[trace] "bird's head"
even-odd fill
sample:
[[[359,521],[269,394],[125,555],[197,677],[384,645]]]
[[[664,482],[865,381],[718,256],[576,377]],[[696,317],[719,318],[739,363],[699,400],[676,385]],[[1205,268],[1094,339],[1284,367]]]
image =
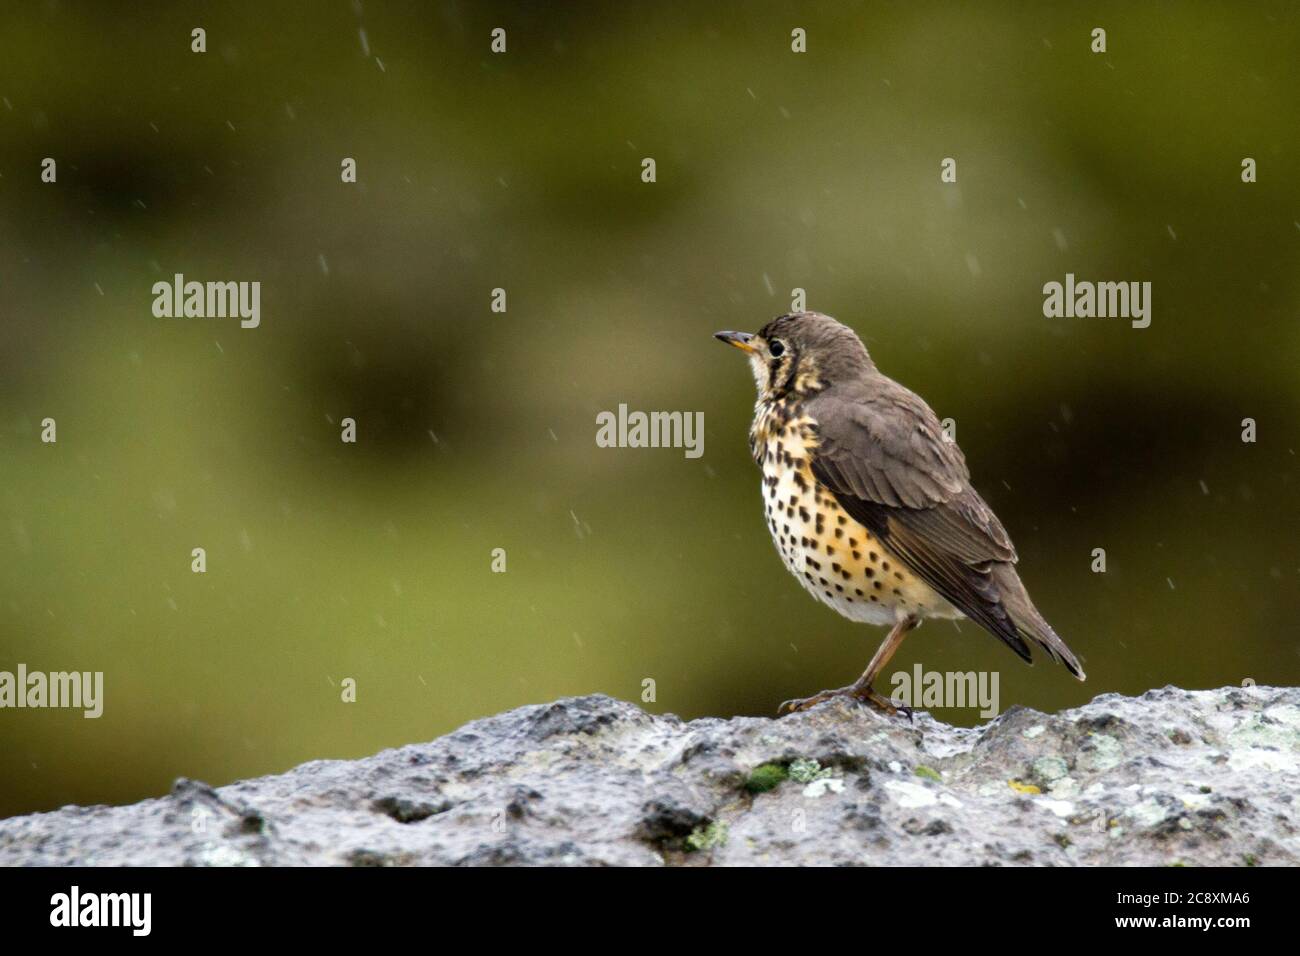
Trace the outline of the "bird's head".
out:
[[[803,312],[783,315],[772,320],[757,333],[725,331],[715,333],[715,338],[748,353],[760,400],[769,401],[790,394],[812,394],[849,375],[874,370],[874,366],[865,348],[854,331],[830,317],[817,312]]]

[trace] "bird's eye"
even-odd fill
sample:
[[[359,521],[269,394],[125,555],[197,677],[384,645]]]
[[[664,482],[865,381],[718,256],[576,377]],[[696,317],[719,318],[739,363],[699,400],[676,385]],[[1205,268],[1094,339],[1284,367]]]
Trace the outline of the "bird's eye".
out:
[[[773,340],[769,345],[769,354],[774,357],[779,357],[785,353],[785,345],[779,340]]]

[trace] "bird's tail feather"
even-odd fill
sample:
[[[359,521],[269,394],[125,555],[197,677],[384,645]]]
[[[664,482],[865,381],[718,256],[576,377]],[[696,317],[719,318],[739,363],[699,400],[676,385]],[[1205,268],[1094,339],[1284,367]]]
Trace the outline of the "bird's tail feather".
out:
[[[1086,680],[1086,675],[1076,656],[1036,609],[1011,564],[995,565],[994,573],[1000,587],[1002,604],[1009,614],[1019,635],[1044,649],[1052,659],[1066,667],[1072,675],[1081,681]]]

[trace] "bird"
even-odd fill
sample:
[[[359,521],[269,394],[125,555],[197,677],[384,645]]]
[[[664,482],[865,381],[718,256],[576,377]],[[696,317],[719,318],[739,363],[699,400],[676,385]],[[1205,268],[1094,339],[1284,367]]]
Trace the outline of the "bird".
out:
[[[766,523],[785,566],[812,595],[850,620],[891,628],[861,676],[850,685],[782,703],[779,713],[801,712],[831,699],[846,698],[886,714],[912,713],[876,691],[873,684],[909,632],[926,619],[970,619],[1031,663],[1035,644],[1082,682],[1086,676],[1076,656],[1037,610],[1017,572],[1018,555],[1003,525],[972,485],[965,457],[923,398],[880,372],[855,331],[831,317],[817,312],[793,312],[776,317],[756,333],[722,331],[714,337],[747,353],[758,392],[748,446],[761,472]]]

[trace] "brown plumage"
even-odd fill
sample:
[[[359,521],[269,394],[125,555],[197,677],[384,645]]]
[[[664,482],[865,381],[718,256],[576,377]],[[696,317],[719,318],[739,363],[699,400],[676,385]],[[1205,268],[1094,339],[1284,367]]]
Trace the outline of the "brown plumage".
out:
[[[908,631],[926,617],[966,616],[1006,643],[1024,660],[1031,660],[1030,643],[1036,644],[1082,681],[1084,674],[1075,656],[1036,610],[1015,570],[1017,554],[1005,528],[972,486],[965,459],[956,443],[947,439],[935,414],[919,396],[880,373],[853,330],[820,313],[797,313],[778,317],[757,334],[720,332],[717,337],[749,353],[760,395],[750,442],[770,493],[785,488],[785,470],[800,489],[811,472],[811,501],[827,504],[798,536],[769,512],[769,524],[788,566],[811,592],[847,616],[872,623],[896,623],[866,673],[854,685],[789,704],[798,710],[842,693],[893,711],[870,685]],[[820,555],[828,515],[867,541],[873,540],[903,568],[893,573],[899,588],[884,591],[874,565],[863,564],[860,576],[876,590],[837,591],[806,569],[807,554]],[[851,522],[838,521],[841,511]]]

